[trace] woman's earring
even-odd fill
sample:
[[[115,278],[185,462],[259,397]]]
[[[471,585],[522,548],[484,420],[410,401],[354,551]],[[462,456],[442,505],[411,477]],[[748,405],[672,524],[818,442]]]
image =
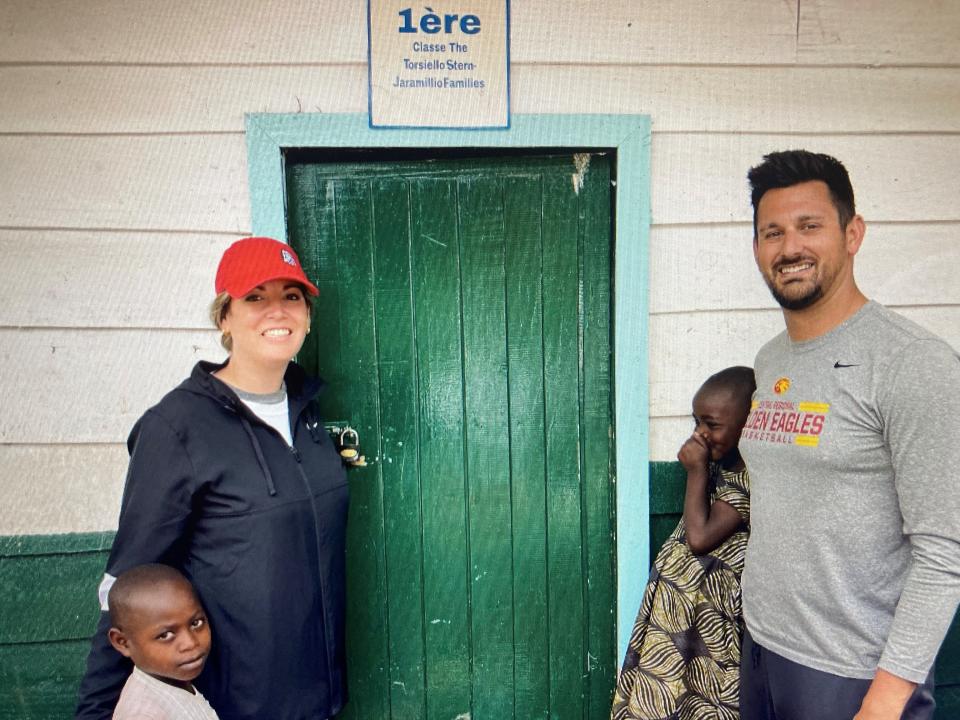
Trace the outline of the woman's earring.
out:
[[[308,325],[308,328],[306,330],[306,334],[309,335],[311,331],[311,329]]]

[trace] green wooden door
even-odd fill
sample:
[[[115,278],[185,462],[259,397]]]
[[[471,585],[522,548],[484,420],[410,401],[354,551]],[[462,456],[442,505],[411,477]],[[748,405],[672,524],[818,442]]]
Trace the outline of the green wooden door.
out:
[[[369,467],[350,470],[352,499],[348,543],[348,666],[350,698],[344,717],[360,719],[415,718],[474,720],[608,717],[615,672],[615,619],[611,338],[611,164],[607,156],[589,155],[328,164],[287,157],[289,234],[320,294],[302,361],[331,384],[321,401],[326,418],[349,419],[358,430]]]

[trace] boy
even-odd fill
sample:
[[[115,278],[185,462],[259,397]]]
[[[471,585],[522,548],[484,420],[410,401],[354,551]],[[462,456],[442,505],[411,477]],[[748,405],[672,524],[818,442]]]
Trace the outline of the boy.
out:
[[[177,569],[159,564],[148,564],[135,567],[119,575],[108,596],[111,625],[108,635],[111,646],[134,663],[134,668],[124,687],[113,715],[114,720],[217,720],[217,715],[202,695],[190,683],[202,672],[211,644],[211,633],[204,611],[190,582]]]

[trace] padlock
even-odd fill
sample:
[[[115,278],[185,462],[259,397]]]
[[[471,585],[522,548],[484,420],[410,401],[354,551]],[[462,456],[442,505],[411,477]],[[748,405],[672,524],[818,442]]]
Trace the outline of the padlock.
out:
[[[345,462],[350,463],[356,462],[360,455],[359,450],[359,440],[358,433],[353,428],[346,426],[340,433],[338,441],[340,455]]]

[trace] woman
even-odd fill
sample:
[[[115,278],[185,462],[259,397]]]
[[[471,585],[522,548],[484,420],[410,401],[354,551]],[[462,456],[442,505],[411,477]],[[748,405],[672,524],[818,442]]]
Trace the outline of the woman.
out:
[[[344,703],[344,545],[348,494],[344,467],[312,404],[323,383],[309,377],[292,361],[310,330],[310,297],[318,294],[291,247],[270,238],[245,238],[228,247],[219,264],[211,316],[230,355],[224,364],[199,362],[188,379],[142,416],[128,439],[130,461],[117,532],[100,592],[102,604],[113,578],[133,566],[149,562],[167,563],[181,570],[194,584],[206,609],[213,633],[213,647],[204,671],[195,683],[221,718],[327,719],[337,713]],[[109,718],[130,666],[107,642],[105,612],[94,640],[80,694],[77,718]]]

